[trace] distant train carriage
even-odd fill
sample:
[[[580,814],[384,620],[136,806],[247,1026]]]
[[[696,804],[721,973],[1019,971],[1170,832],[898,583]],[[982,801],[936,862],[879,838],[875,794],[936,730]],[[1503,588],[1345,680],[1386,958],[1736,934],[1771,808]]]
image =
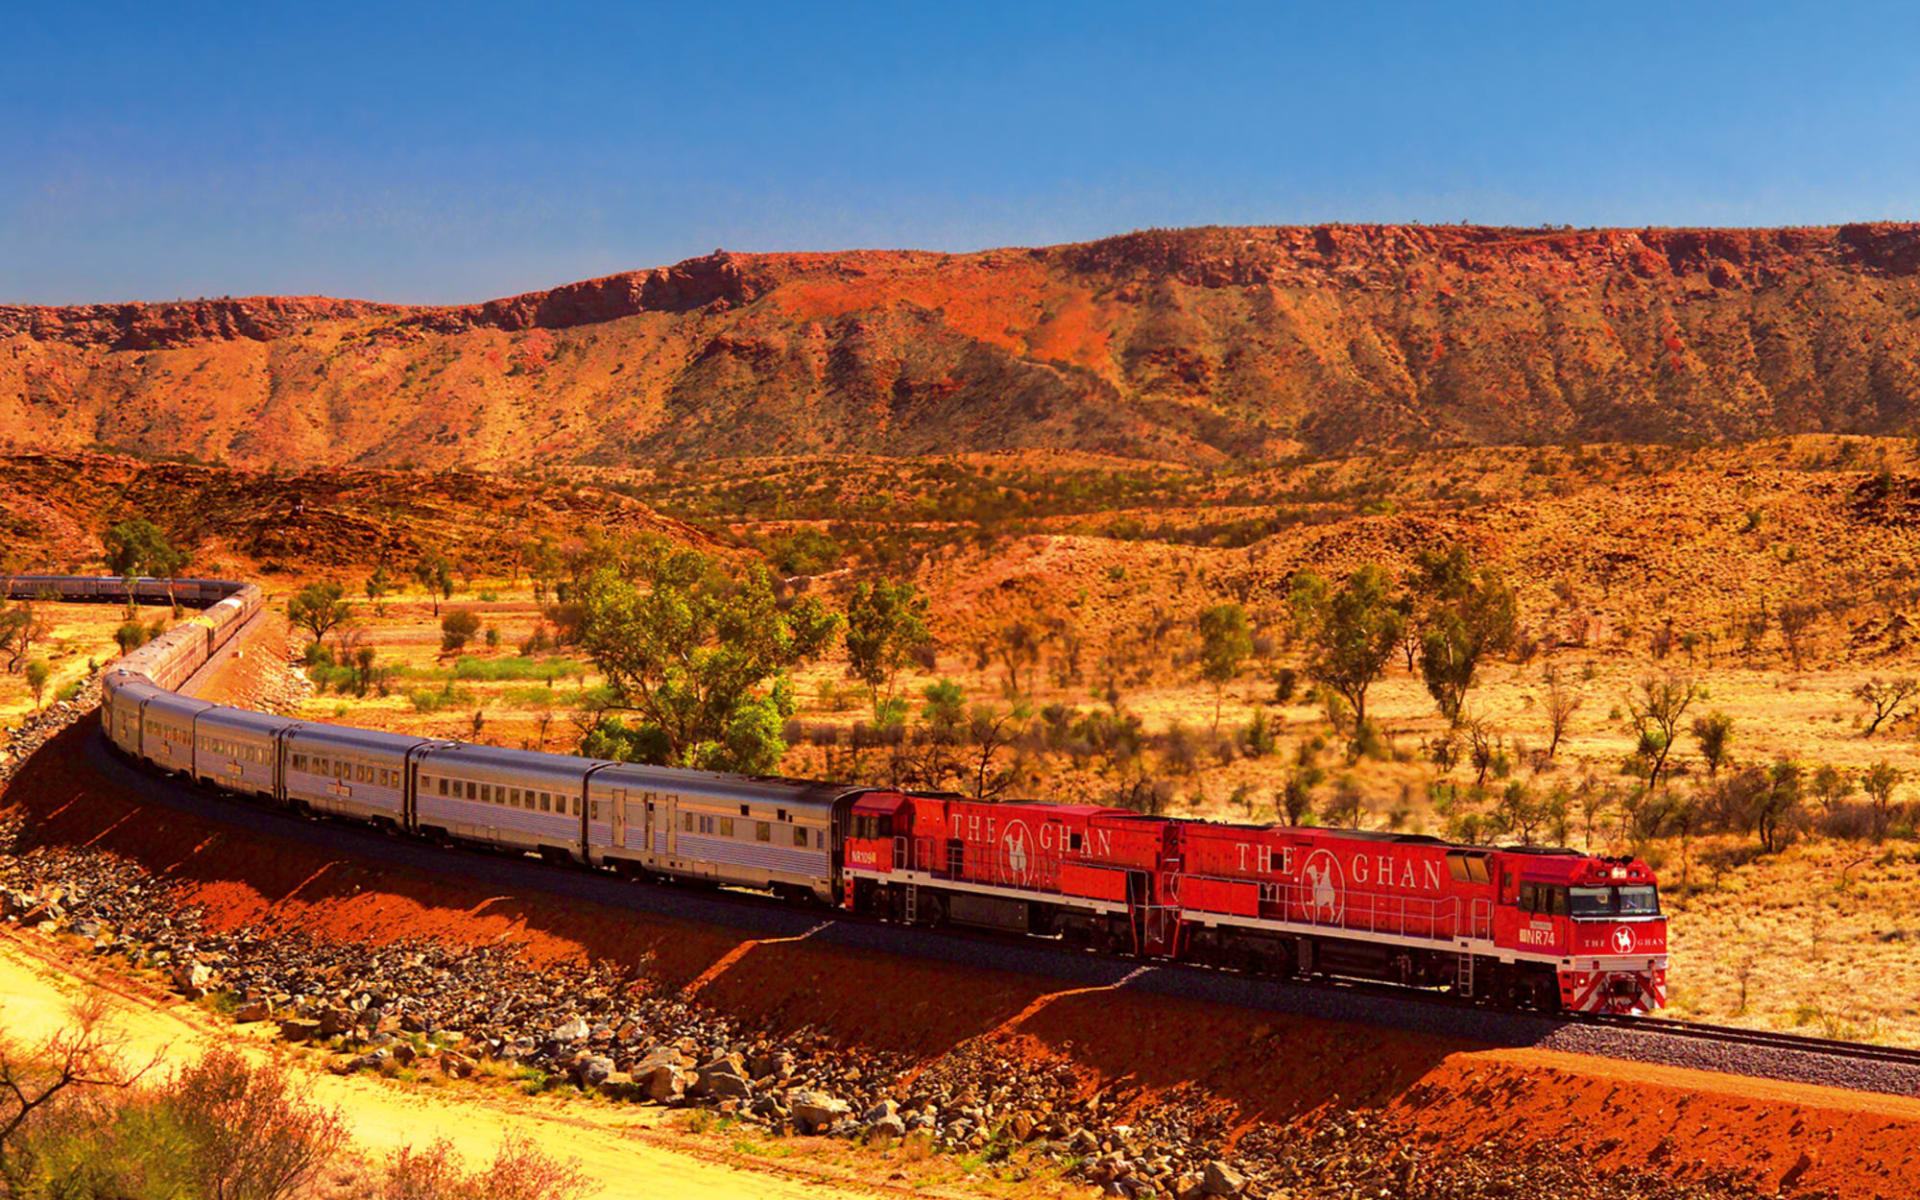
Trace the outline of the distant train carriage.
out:
[[[420,752],[414,826],[425,833],[489,845],[537,852],[554,859],[582,860],[584,783],[588,771],[603,764],[584,758],[442,742]]]

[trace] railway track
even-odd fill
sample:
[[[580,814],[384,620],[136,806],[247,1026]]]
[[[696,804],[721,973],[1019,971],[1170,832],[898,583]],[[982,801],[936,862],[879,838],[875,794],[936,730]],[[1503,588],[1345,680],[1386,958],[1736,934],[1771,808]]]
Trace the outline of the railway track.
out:
[[[1630,1017],[1596,1015],[1572,1019],[1578,1023],[1632,1030],[1642,1034],[1656,1033],[1681,1038],[1751,1047],[1767,1050],[1816,1054],[1870,1062],[1893,1064],[1920,1069],[1920,1049],[1879,1045],[1777,1031],[1698,1023],[1651,1016]]]

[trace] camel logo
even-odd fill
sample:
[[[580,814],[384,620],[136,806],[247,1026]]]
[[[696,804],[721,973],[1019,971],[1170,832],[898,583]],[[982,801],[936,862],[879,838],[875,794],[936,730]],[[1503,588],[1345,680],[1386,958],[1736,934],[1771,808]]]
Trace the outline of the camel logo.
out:
[[[1612,936],[1612,945],[1617,954],[1631,954],[1635,947],[1635,939],[1632,929],[1626,926],[1621,926],[1616,928]]]
[[[1016,821],[1009,824],[1002,838],[1003,859],[1008,876],[1011,880],[1023,886],[1029,883],[1033,860],[1031,836],[1025,823]]]
[[[1309,856],[1303,868],[1303,875],[1311,890],[1308,906],[1311,921],[1340,922],[1344,907],[1344,872],[1335,856],[1327,850],[1320,850]]]

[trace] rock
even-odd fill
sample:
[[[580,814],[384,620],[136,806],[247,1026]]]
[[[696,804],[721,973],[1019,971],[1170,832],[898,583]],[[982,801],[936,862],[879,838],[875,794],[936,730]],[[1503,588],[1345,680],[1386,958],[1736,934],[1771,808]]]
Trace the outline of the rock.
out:
[[[1099,1141],[1092,1133],[1084,1128],[1077,1128],[1067,1139],[1068,1148],[1072,1153],[1084,1156],[1096,1152],[1099,1148]]]
[[[392,1049],[394,1060],[402,1066],[411,1066],[418,1056],[416,1049],[411,1043],[402,1041],[396,1043]]]
[[[1212,1160],[1206,1165],[1201,1186],[1203,1195],[1218,1197],[1238,1196],[1246,1186],[1246,1177],[1222,1161]]]
[[[255,999],[242,1005],[235,1014],[235,1021],[242,1023],[253,1023],[266,1021],[272,1017],[272,1006],[266,999]]]
[[[863,1124],[871,1125],[887,1118],[897,1116],[898,1106],[896,1102],[890,1098],[884,1100],[868,1109],[861,1118]]]
[[[787,1103],[797,1123],[810,1132],[822,1130],[850,1113],[850,1106],[838,1099],[817,1091],[794,1090],[787,1097]]]
[[[668,1104],[677,1102],[684,1098],[688,1084],[688,1076],[684,1069],[676,1064],[661,1064],[652,1068],[644,1078],[643,1084],[647,1097],[655,1103]]]
[[[1033,1137],[1036,1127],[1032,1118],[1025,1113],[1017,1113],[1007,1122],[1007,1130],[1016,1141],[1023,1143],[1029,1141]]]
[[[68,930],[75,935],[87,939],[93,939],[99,935],[101,928],[99,922],[89,919],[83,918],[72,921]]]
[[[594,1089],[614,1073],[616,1065],[612,1059],[603,1055],[588,1054],[576,1059],[572,1065],[570,1073],[577,1085],[584,1089]]]
[[[176,988],[189,999],[196,999],[203,995],[213,976],[212,969],[197,961],[188,961],[177,964],[172,974]]]
[[[444,1073],[455,1078],[467,1078],[472,1074],[476,1066],[475,1060],[469,1056],[454,1050],[448,1049],[442,1051],[440,1058],[441,1067]]]
[[[694,1088],[698,1094],[713,1096],[717,1098],[743,1098],[751,1093],[745,1073],[745,1065],[738,1054],[717,1056],[699,1068]]]
[[[633,1076],[625,1072],[613,1071],[595,1085],[595,1090],[608,1099],[623,1100],[635,1098],[638,1090]]]
[[[907,1131],[907,1124],[899,1115],[889,1115],[868,1123],[868,1128],[872,1133],[897,1139],[904,1137]]]
[[[550,1039],[556,1042],[565,1043],[581,1041],[587,1039],[591,1032],[591,1028],[583,1018],[576,1016],[551,1030]]]
[[[319,1015],[318,1032],[323,1037],[335,1037],[349,1032],[354,1024],[352,1014],[345,1009],[329,1006]]]
[[[292,1018],[281,1021],[279,1029],[280,1037],[285,1040],[296,1043],[309,1041],[319,1035],[321,1027],[320,1022],[299,1018]]]
[[[349,1061],[347,1065],[350,1072],[371,1069],[377,1069],[392,1057],[386,1049],[380,1048],[354,1058]]]

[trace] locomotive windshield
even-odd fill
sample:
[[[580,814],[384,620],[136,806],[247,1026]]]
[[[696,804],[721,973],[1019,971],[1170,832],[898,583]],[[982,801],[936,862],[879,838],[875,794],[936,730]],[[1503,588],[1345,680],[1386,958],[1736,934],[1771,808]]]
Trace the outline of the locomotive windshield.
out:
[[[1656,889],[1651,884],[1620,887],[1575,887],[1570,889],[1570,912],[1573,917],[1601,917],[1658,915],[1659,909]]]

